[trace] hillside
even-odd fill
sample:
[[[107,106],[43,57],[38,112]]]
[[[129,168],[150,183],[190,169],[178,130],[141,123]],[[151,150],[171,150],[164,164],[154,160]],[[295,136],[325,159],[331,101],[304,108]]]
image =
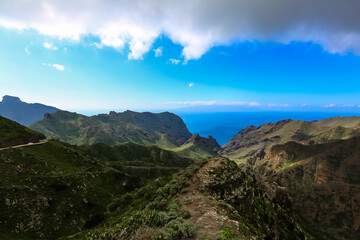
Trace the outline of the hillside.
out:
[[[5,95],[0,103],[0,116],[2,116],[17,122],[23,125],[27,126],[43,118],[45,113],[53,113],[59,110],[59,109],[41,104],[37,103],[33,103],[29,104],[30,103],[22,102],[18,97],[6,96]]]
[[[89,231],[85,231],[63,239],[168,239],[209,239],[213,240],[222,239],[313,239],[300,225],[293,213],[290,201],[285,190],[274,185],[269,186],[257,181],[256,177],[248,170],[244,171],[231,161],[217,157],[190,166],[184,171],[165,179],[160,179],[148,185],[120,197],[109,206],[109,213],[111,217],[105,225],[97,227]],[[317,227],[313,226],[316,232]]]
[[[264,124],[258,127],[250,126],[242,130],[223,146],[222,154],[231,158],[241,160],[243,162],[249,159],[256,154],[260,154],[269,150],[272,146],[285,143],[291,141],[307,144],[322,143],[339,139],[346,139],[357,136],[360,136],[360,117],[346,117],[342,118],[338,117],[313,122],[301,121],[285,120],[273,123]]]
[[[0,148],[3,148],[18,145],[38,142],[41,140],[45,139],[45,136],[41,134],[27,128],[15,122],[1,116],[0,117]]]
[[[294,204],[294,208],[308,218],[319,224],[330,229],[335,229],[339,231],[341,235],[347,239],[360,239],[360,163],[360,137],[344,140],[340,140],[329,143],[308,145],[291,142],[281,145],[276,145],[271,148],[265,156],[254,158],[252,162],[255,170],[266,179],[271,182],[276,181],[279,185],[287,188]]]
[[[115,145],[119,143],[132,142],[145,145],[157,145],[163,147],[174,147],[179,146],[186,142],[191,135],[182,119],[176,115],[168,112],[159,113],[157,114],[148,112],[140,113],[130,111],[126,111],[122,113],[111,112],[108,114],[102,114],[90,117],[79,114],[63,111],[59,111],[52,114],[46,114],[45,118],[32,124],[30,128],[36,131],[43,133],[47,138],[58,139],[75,145],[79,145],[101,143],[105,143],[111,145]]]
[[[130,143],[113,147],[102,144],[80,147],[52,140],[38,145],[26,143],[44,138],[44,136],[6,118],[0,117],[0,143],[4,146],[10,146],[25,143],[25,146],[17,148],[6,148],[0,149],[0,239],[54,239],[93,227],[105,220],[107,207],[115,198],[144,185],[155,178],[163,176],[168,176],[193,163],[191,159],[181,157],[174,153],[155,147],[149,147]]]

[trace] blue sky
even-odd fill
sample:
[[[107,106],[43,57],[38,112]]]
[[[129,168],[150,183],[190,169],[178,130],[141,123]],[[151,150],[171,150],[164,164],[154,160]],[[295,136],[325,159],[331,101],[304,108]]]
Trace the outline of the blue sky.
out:
[[[56,17],[61,15],[63,9],[56,5],[48,7],[43,1],[34,1],[41,3],[46,14],[40,20],[30,14],[26,20],[19,16],[26,10],[10,8],[10,2],[0,1],[8,10],[0,14],[0,95],[15,95],[28,102],[39,102],[70,110],[94,112],[112,109],[197,111],[317,111],[360,112],[360,59],[356,41],[358,36],[347,34],[349,26],[344,27],[345,31],[319,28],[319,32],[328,32],[322,36],[316,34],[305,37],[299,33],[287,38],[291,29],[270,31],[274,32],[263,38],[265,30],[258,26],[259,31],[242,37],[242,32],[235,28],[229,30],[220,24],[201,26],[198,19],[192,21],[191,28],[186,25],[176,31],[148,30],[148,26],[135,18],[126,19],[127,25],[125,36],[121,31],[124,25],[108,25],[104,23],[97,30],[88,30],[87,20],[81,20],[78,28],[71,29],[70,25],[65,29],[50,21],[49,26],[37,24],[47,19],[50,11]],[[333,42],[323,39],[332,39],[339,32],[345,34],[343,46],[336,38]],[[209,29],[214,33],[216,28],[225,28],[217,34],[209,35],[202,34],[204,28]],[[60,23],[68,21],[65,14]],[[219,15],[222,20],[225,13]],[[90,8],[87,13],[94,13]],[[273,33],[279,34],[272,38]],[[208,8],[205,13],[212,11]],[[168,27],[164,25],[160,29]]]

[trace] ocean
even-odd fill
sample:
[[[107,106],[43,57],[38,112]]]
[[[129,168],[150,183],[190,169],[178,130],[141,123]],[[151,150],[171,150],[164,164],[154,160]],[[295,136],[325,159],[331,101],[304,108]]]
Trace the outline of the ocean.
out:
[[[232,112],[210,113],[186,113],[174,112],[183,119],[189,130],[192,134],[198,133],[202,136],[206,137],[210,135],[216,139],[221,146],[226,143],[242,129],[250,125],[259,126],[265,123],[274,122],[286,119],[310,121],[339,116],[343,117],[352,116],[360,116],[360,113],[343,113],[321,112]]]

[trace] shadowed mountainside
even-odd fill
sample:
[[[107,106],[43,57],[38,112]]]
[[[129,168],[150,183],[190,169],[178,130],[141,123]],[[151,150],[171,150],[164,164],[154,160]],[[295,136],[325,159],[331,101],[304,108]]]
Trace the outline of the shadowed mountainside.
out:
[[[0,148],[3,148],[17,145],[26,144],[31,142],[33,143],[38,142],[41,140],[45,139],[45,136],[21,125],[16,122],[10,120],[1,116],[0,117]]]
[[[111,239],[159,239],[209,239],[213,240],[222,239],[313,239],[299,223],[293,213],[291,203],[285,190],[274,185],[271,187],[258,181],[251,171],[239,168],[234,162],[224,158],[216,157],[191,165],[187,169],[168,178],[158,180],[132,192],[124,195],[109,205],[110,217],[105,225],[63,239],[96,239],[100,240]]]
[[[17,122],[23,125],[27,126],[43,118],[45,113],[53,113],[59,110],[57,108],[37,103],[33,103],[29,104],[30,103],[23,102],[17,97],[7,96],[7,95],[3,97],[2,102],[0,102],[0,115],[7,118]]]
[[[0,156],[0,239],[53,239],[87,229],[92,228],[106,219],[107,206],[115,198],[144,185],[153,179],[162,176],[168,176],[193,163],[193,160],[181,157],[174,153],[155,147],[149,147],[131,143],[112,147],[100,144],[92,146],[75,146],[57,141],[51,140],[40,145],[29,145],[25,147],[1,149]],[[44,136],[8,119],[0,117],[0,131],[1,143],[5,146],[44,138]]]
[[[289,142],[282,145],[274,145],[264,156],[252,159],[254,170],[270,182],[277,182],[279,185],[287,188],[294,204],[294,208],[300,213],[317,223],[330,229],[336,229],[347,239],[360,239],[360,142],[360,137],[344,140],[340,140],[322,144],[306,145],[294,142]]]

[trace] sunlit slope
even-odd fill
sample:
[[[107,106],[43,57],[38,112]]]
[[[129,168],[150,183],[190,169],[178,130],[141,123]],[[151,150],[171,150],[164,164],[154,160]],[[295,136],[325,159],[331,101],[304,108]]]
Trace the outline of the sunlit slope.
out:
[[[164,147],[174,147],[179,146],[184,143],[191,135],[181,118],[171,113],[166,112],[157,114],[148,112],[140,113],[129,111],[121,113],[110,112],[110,114],[102,114],[90,117],[75,113],[59,111],[53,114],[49,114],[43,119],[31,125],[30,128],[43,133],[49,138],[58,139],[73,144],[78,145],[100,143],[104,143],[112,145],[127,142],[132,142],[147,145],[156,145]]]
[[[221,153],[233,159],[247,160],[257,154],[262,154],[262,151],[266,152],[268,150],[273,146],[277,144],[283,144],[290,141],[293,141],[306,144],[321,143],[339,139],[347,139],[356,136],[360,136],[360,131],[359,127],[360,121],[360,117],[339,118],[333,118],[320,121],[306,122],[308,121],[299,121],[285,120],[273,123],[264,124],[258,127],[252,126],[246,128],[242,130],[223,146],[223,150]]]

